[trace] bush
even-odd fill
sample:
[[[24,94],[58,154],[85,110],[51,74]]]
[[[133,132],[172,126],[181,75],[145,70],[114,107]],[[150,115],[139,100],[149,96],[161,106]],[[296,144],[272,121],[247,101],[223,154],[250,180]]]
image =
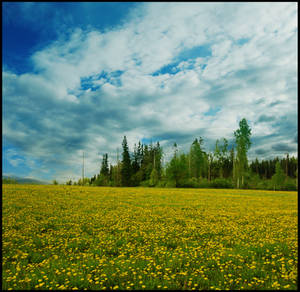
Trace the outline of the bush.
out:
[[[166,185],[165,186],[165,187],[170,188],[175,188],[176,186],[176,182],[174,181],[167,181]]]
[[[140,182],[140,186],[145,187],[150,187],[150,181],[149,180],[145,180],[145,181]]]
[[[161,188],[166,187],[166,183],[168,183],[164,180],[160,180],[160,182],[159,180],[156,186],[157,187]]]
[[[268,181],[263,179],[264,180],[260,180],[256,183],[258,184],[253,188],[260,189],[269,189],[269,185]]]
[[[272,180],[273,179],[268,179],[270,180],[266,180],[266,185],[265,189],[268,190],[274,190],[274,184]],[[277,190],[279,189],[278,187]]]
[[[289,182],[285,182],[282,188],[282,190],[289,191],[297,191],[297,188],[295,183]]]
[[[181,182],[180,187],[189,188],[197,188],[199,187],[199,183],[197,179],[194,177],[192,178],[190,178]]]
[[[295,179],[287,178],[282,187],[282,190],[291,191],[297,191],[296,183]]]
[[[234,187],[231,181],[227,180],[223,178],[218,178],[214,180],[213,180],[210,185],[215,188],[232,188]]]
[[[250,177],[249,175],[248,183],[248,187],[251,189],[257,189],[260,181],[259,175],[255,173],[251,173]]]
[[[2,184],[18,184],[18,183],[15,179],[9,178],[2,178]]]
[[[154,167],[153,169],[150,176],[149,185],[152,186],[156,186],[158,182],[158,173],[156,169]]]
[[[199,187],[200,188],[209,188],[210,186],[210,182],[207,180],[209,179],[203,178],[201,180],[200,178]]]

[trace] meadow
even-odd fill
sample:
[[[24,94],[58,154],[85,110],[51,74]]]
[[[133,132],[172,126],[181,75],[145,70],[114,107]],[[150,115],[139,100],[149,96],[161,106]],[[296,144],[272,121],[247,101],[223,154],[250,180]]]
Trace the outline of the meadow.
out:
[[[279,192],[251,190],[128,188],[18,185],[2,185],[2,289],[93,289],[97,290],[108,289],[157,289],[161,290],[176,289],[196,290],[201,289],[297,289],[298,239],[298,225],[297,192]]]

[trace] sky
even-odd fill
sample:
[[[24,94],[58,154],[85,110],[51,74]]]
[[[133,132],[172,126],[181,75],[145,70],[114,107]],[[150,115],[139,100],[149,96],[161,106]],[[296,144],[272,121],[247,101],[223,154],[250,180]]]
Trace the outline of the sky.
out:
[[[269,159],[286,155],[297,156],[298,147],[297,108],[297,88],[298,2],[237,3],[166,2],[68,2],[2,2],[2,164],[3,174],[27,177],[50,181],[54,179],[63,182],[80,178],[82,174],[82,152],[85,157],[85,176],[90,177],[99,172],[103,153],[108,153],[109,162],[115,165],[117,148],[121,154],[121,144],[125,134],[131,151],[138,141],[146,143],[159,141],[164,151],[164,162],[171,158],[174,141],[185,154],[195,138],[203,137],[205,151],[213,151],[216,139],[227,138],[231,147],[234,143],[233,132],[238,129],[240,120],[245,117],[251,129],[251,147],[248,154],[249,159]]]

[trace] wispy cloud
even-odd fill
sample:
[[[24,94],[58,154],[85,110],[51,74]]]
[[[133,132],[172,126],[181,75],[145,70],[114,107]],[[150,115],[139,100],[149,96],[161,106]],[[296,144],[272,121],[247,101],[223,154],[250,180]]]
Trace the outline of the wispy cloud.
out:
[[[160,137],[167,153],[175,141],[185,150],[195,137],[204,136],[206,149],[211,150],[216,138],[224,137],[231,139],[240,119],[246,116],[252,128],[253,144],[250,156],[264,157],[269,150],[277,156],[282,148],[296,154],[297,143],[294,139],[297,128],[297,5],[293,3],[275,3],[271,6],[267,3],[145,3],[131,10],[125,21],[112,28],[101,31],[94,27],[70,29],[68,33],[35,52],[31,57],[33,71],[21,75],[6,69],[3,73],[3,134],[5,139],[28,154],[41,160],[43,167],[54,168],[59,175],[78,177],[81,163],[81,151],[85,150],[88,176],[98,172],[100,162],[96,153],[116,153],[116,148],[120,146],[123,135],[127,135],[130,146],[144,138]]]

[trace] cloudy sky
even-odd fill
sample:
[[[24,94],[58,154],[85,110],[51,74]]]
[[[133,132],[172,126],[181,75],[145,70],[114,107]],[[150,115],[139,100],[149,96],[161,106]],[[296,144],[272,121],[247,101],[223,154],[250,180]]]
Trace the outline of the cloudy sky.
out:
[[[115,163],[117,148],[121,151],[122,138],[126,134],[130,149],[140,140],[145,143],[159,141],[164,148],[166,162],[170,154],[171,146],[176,141],[182,151],[186,152],[194,139],[203,136],[205,151],[213,151],[215,140],[225,137],[233,144],[233,133],[244,116],[252,129],[252,145],[248,158],[266,159],[287,154],[297,156],[297,64],[297,25],[298,11],[297,3],[162,3],[18,3],[2,3],[3,78],[2,89],[3,173],[48,180],[57,179],[62,182],[70,178],[77,179],[81,176],[82,150],[85,154],[86,176],[91,176],[99,172],[102,154],[108,152],[110,162]]]

